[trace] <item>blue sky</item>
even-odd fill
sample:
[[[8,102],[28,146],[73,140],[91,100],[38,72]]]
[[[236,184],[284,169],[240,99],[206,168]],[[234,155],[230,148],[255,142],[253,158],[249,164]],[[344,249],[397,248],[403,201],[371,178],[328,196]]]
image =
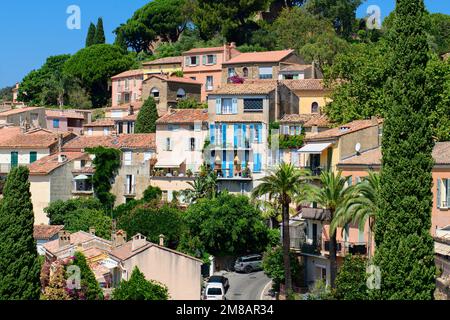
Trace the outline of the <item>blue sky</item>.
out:
[[[103,17],[106,37],[108,43],[112,43],[114,39],[113,30],[121,23],[126,21],[133,13],[137,9],[144,5],[149,0],[30,0],[16,0],[14,1],[1,1],[0,8],[0,88],[14,83],[21,80],[29,71],[40,67],[48,56],[69,53],[73,54],[84,46],[88,26],[91,21],[96,22],[99,16]],[[395,0],[367,0],[358,11],[358,17],[365,16],[368,5],[378,5],[381,10],[382,19],[394,9]],[[78,5],[81,10],[81,30],[69,30],[66,26],[66,21],[69,16],[66,11],[70,5]],[[426,0],[428,11],[450,14],[450,1],[444,0]]]

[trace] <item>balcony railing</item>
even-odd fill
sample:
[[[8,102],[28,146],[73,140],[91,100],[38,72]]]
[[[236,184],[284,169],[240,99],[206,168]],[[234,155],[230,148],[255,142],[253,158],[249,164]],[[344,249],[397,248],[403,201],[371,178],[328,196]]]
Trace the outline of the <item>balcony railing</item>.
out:
[[[81,195],[91,195],[95,192],[94,191],[91,187],[91,189],[85,188],[87,189],[81,189],[77,188],[79,189],[74,189],[72,190],[72,194]]]
[[[135,184],[131,185],[129,184],[125,184],[124,187],[124,195],[127,196],[135,196],[136,194],[136,186]]]
[[[310,171],[312,176],[320,176],[322,172],[326,171],[329,169],[325,166],[305,166],[300,168],[308,170]]]
[[[321,242],[314,242],[310,244],[306,243],[303,243],[301,247],[301,252],[304,253],[309,254],[320,255],[321,253]]]
[[[344,242],[340,241],[338,242],[337,243],[337,248],[336,252],[341,255],[344,256],[348,254],[357,255],[366,255],[367,253],[367,243],[363,242]],[[324,251],[328,251],[329,252],[330,245],[330,241],[325,241],[324,244]]]
[[[237,180],[235,179],[242,180],[252,180],[252,172],[249,168],[245,168],[244,169],[242,165],[240,165],[240,169],[235,167],[231,168],[217,168],[214,170],[217,175],[218,179],[228,179]]]

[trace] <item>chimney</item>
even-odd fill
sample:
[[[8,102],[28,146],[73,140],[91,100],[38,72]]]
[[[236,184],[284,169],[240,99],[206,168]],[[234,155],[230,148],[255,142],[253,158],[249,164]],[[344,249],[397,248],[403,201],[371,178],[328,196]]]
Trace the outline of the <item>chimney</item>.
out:
[[[59,231],[58,236],[59,246],[60,248],[63,247],[70,245],[70,233],[67,231],[61,230],[63,231]]]
[[[146,242],[146,237],[138,233],[138,234],[133,237],[132,240],[132,251],[134,251],[146,245],[147,241]]]
[[[163,247],[164,246],[164,242],[165,236],[162,234],[160,234],[159,237],[159,245]]]
[[[58,134],[58,152],[62,152],[63,139],[63,135],[62,134]]]
[[[90,227],[89,230],[89,234],[96,236],[95,235],[96,229],[94,227]]]
[[[122,230],[118,230],[118,231],[112,234],[112,242],[113,248],[115,248],[124,245],[126,242],[126,238],[127,236],[126,232]]]
[[[134,108],[131,104],[128,111],[129,115],[134,115]]]
[[[311,133],[314,134],[315,134],[319,133],[318,127],[317,125],[313,125],[311,128]]]

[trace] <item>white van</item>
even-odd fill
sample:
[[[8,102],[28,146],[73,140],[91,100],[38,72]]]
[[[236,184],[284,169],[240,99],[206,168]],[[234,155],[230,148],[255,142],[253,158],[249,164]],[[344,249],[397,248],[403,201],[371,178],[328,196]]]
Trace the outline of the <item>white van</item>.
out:
[[[204,291],[204,294],[203,299],[206,300],[226,300],[225,295],[225,290],[222,283],[207,283],[207,285]]]

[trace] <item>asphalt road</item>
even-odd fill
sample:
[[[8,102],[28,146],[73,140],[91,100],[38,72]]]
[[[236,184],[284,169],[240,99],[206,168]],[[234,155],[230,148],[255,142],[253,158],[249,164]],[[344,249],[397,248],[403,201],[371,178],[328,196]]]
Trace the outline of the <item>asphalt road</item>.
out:
[[[228,291],[226,295],[227,300],[261,300],[261,294],[265,288],[271,280],[265,275],[263,271],[255,272],[249,274],[243,273],[228,272],[224,274],[229,280],[230,286]]]

